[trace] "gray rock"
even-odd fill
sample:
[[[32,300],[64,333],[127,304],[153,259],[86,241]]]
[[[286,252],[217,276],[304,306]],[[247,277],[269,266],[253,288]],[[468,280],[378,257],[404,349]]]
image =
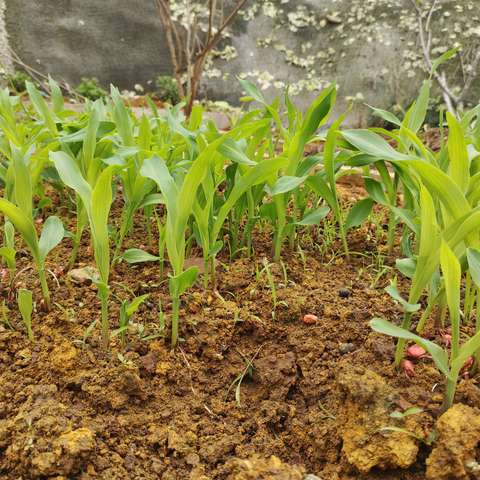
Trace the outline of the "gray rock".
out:
[[[341,354],[346,354],[352,352],[354,349],[355,351],[355,345],[352,343],[343,343],[339,345],[339,350]]]
[[[313,474],[307,474],[304,478],[303,480],[322,480],[321,478]]]
[[[67,275],[74,283],[81,284],[90,284],[94,280],[100,279],[99,271],[95,267],[89,266],[84,267],[78,268],[70,270]]]

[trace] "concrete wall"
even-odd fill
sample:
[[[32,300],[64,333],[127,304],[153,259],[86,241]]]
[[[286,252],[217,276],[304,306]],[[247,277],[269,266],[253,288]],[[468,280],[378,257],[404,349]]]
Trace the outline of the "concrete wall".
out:
[[[267,96],[273,96],[286,84],[292,84],[291,92],[305,106],[321,87],[334,79],[339,85],[340,109],[353,97],[357,105],[355,121],[361,123],[365,114],[364,102],[388,109],[396,104],[405,105],[413,98],[425,74],[419,45],[416,19],[410,0],[250,0],[242,16],[233,27],[231,38],[220,48],[217,57],[207,70],[203,90],[210,97],[235,102],[242,93],[234,77],[238,75],[258,82]],[[111,82],[123,88],[132,88],[137,82],[144,85],[158,75],[170,72],[170,61],[153,0],[0,0],[6,1],[5,22],[11,45],[26,63],[76,85],[82,76],[96,76],[106,85]],[[480,0],[441,0],[431,22],[434,27],[433,44],[435,57],[455,45],[463,45],[467,51],[465,69],[476,48],[480,48]],[[461,86],[463,71],[457,64],[451,70],[452,84]],[[480,80],[473,84],[470,100],[476,102],[480,93]]]
[[[164,45],[164,38],[153,0],[6,0],[5,22],[10,39],[10,44],[26,64],[76,85],[82,76],[90,77],[95,76],[106,85],[113,83],[123,88],[131,88],[136,83],[145,83],[162,73],[168,73],[170,69],[169,57]]]

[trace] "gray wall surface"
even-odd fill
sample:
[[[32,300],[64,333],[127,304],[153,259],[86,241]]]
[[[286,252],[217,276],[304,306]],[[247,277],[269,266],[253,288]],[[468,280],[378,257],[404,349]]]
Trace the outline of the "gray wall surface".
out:
[[[144,84],[158,75],[170,72],[169,56],[164,44],[164,37],[153,1],[145,0],[6,0],[5,22],[11,47],[17,52],[25,63],[74,85],[78,84],[81,77],[97,77],[105,86],[111,82],[123,88],[131,88],[136,83]]]
[[[267,97],[275,95],[287,84],[291,84],[297,102],[305,106],[325,84],[334,80],[339,84],[339,109],[343,109],[348,100],[354,99],[356,106],[356,122],[362,123],[366,110],[363,104],[367,103],[383,108],[405,105],[413,99],[425,75],[424,64],[418,39],[417,20],[410,0],[250,0],[241,17],[231,29],[232,36],[219,48],[230,47],[228,60],[220,54],[207,69],[203,91],[209,98],[225,99],[235,103],[242,92],[235,77],[239,75],[259,83]],[[171,71],[168,51],[153,0],[0,0],[6,2],[5,23],[11,46],[25,62],[46,73],[76,85],[82,76],[96,76],[106,87],[111,82],[123,88],[132,88],[137,83],[144,85],[157,76]],[[464,65],[454,63],[449,72],[452,85],[461,87],[468,63],[480,46],[480,0],[440,0],[438,9],[433,16],[432,48],[434,57],[458,44],[464,47]],[[478,102],[480,81],[477,77],[468,98],[473,102]],[[2,40],[0,23],[0,45]]]

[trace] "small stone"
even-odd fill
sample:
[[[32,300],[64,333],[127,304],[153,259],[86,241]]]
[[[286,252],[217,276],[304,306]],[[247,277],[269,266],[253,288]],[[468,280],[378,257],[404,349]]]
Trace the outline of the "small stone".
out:
[[[185,457],[185,461],[188,465],[193,466],[195,466],[199,464],[200,460],[200,458],[198,454],[194,453],[190,453]]]
[[[68,276],[74,283],[81,284],[90,284],[94,280],[100,279],[99,271],[94,267],[90,266],[86,266],[81,268],[73,269],[68,272]]]
[[[355,349],[355,345],[352,343],[343,343],[339,345],[339,350],[341,354],[346,354],[351,352]]]
[[[303,480],[322,480],[321,478],[313,474],[307,474],[304,478]]]
[[[341,288],[338,293],[341,298],[346,298],[350,297],[351,293],[349,289],[345,288]]]

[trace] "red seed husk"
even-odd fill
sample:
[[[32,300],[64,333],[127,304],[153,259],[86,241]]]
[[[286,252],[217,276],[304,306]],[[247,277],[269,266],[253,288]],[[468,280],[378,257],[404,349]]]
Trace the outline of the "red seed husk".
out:
[[[314,324],[318,321],[318,317],[316,315],[310,314],[305,314],[303,318],[303,322],[308,325],[310,325]]]

